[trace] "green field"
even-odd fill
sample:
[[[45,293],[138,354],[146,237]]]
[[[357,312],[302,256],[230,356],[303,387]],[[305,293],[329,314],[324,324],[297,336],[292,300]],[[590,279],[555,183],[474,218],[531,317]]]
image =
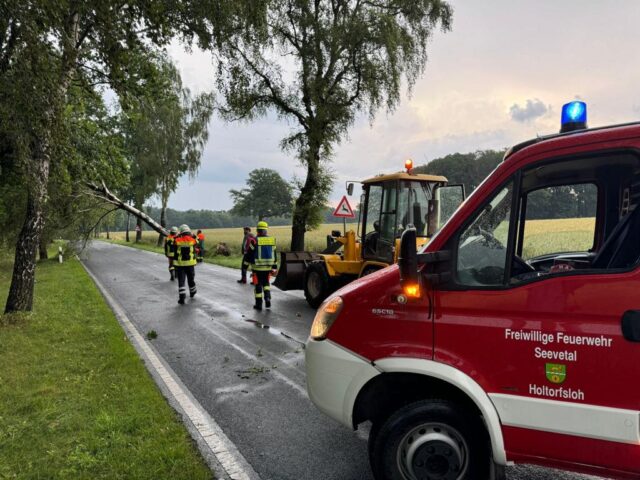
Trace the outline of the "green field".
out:
[[[595,218],[576,218],[574,219],[534,220],[527,221],[524,237],[523,256],[525,260],[544,254],[551,253],[577,251],[587,251],[593,247],[594,240]]]
[[[37,269],[34,312],[29,314],[0,315],[0,479],[157,479],[164,478],[211,479],[212,474],[200,456],[185,428],[158,389],[97,289],[77,260],[70,259],[60,266],[55,260],[39,262]],[[11,258],[0,256],[0,299],[6,299],[11,273]]]

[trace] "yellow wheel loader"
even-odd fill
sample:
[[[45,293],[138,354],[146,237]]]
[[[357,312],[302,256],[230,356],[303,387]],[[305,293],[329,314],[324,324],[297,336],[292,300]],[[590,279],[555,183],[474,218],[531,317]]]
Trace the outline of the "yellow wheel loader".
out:
[[[304,290],[306,299],[310,306],[316,308],[335,290],[356,279],[396,263],[399,250],[400,237],[406,228],[416,227],[419,248],[427,243],[429,239],[451,215],[464,199],[464,187],[460,185],[448,185],[446,177],[411,173],[412,165],[408,160],[405,172],[377,176],[361,181],[363,191],[360,201],[357,231],[333,231],[327,240],[327,249],[320,253],[310,252],[281,252],[280,267],[274,285],[282,290]],[[353,195],[354,183],[348,182],[347,193]]]

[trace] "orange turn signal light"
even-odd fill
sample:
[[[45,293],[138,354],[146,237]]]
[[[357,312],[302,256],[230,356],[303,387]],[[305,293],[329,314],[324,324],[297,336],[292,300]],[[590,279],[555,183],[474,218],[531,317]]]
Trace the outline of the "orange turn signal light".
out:
[[[417,284],[414,283],[410,284],[404,285],[403,290],[404,293],[407,297],[416,298],[420,297],[420,286]]]
[[[343,303],[341,298],[339,297],[335,297],[326,304],[324,308],[324,312],[328,314],[334,314],[338,312],[341,308]]]

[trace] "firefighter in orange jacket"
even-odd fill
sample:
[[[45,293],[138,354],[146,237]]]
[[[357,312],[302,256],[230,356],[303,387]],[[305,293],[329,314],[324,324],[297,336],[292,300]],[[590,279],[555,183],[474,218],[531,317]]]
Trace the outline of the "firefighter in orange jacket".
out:
[[[175,280],[175,268],[173,264],[175,252],[175,248],[174,241],[176,236],[178,232],[178,228],[174,225],[170,230],[164,241],[164,254],[168,259],[170,276],[170,280],[173,281]]]
[[[175,247],[174,264],[178,279],[179,295],[178,304],[184,304],[185,302],[187,289],[185,285],[186,278],[189,288],[190,297],[194,297],[197,291],[195,281],[196,249],[198,242],[192,233],[188,225],[184,224],[179,227],[180,234],[174,240]]]
[[[205,235],[201,232],[203,231],[199,229],[198,231],[197,229],[197,235],[196,237],[198,241],[197,263],[198,262],[199,263],[203,262],[203,258],[205,249],[204,242],[205,244]]]

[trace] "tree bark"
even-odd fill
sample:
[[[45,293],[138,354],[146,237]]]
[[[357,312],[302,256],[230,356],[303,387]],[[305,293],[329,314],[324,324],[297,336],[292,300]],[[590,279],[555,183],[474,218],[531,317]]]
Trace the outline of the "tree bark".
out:
[[[127,220],[126,227],[125,240],[126,242],[130,242],[129,232],[130,230],[130,215],[131,215],[128,211],[127,214]]]
[[[41,176],[34,175],[30,182],[31,186],[27,200],[27,208],[24,222],[16,244],[14,265],[11,284],[5,307],[5,313],[21,311],[31,311],[33,307],[33,297],[35,278],[35,266],[36,254],[44,225],[43,208],[46,200],[49,169],[49,159],[45,153],[44,158],[34,160],[34,167],[41,171]]]
[[[47,249],[48,241],[43,235],[40,240],[39,247],[39,259],[42,260],[47,260],[48,258],[48,253]]]
[[[135,243],[140,243],[142,239],[142,219],[138,216],[136,219],[136,228]]]
[[[50,170],[52,133],[60,119],[68,89],[75,72],[79,43],[79,14],[76,12],[69,16],[63,39],[63,50],[60,76],[57,86],[46,93],[49,103],[41,113],[40,130],[33,140],[32,157],[28,167],[28,192],[26,216],[16,244],[14,265],[11,284],[5,307],[5,313],[20,311],[31,311],[33,307],[33,298],[35,279],[35,269],[36,251],[39,246],[44,226],[44,209],[47,198],[48,182]]]
[[[166,229],[167,224],[166,223],[166,204],[163,202],[161,209],[160,225],[164,228]],[[159,233],[157,244],[158,247],[162,246],[165,236],[163,233]]]
[[[314,197],[317,193],[317,189],[320,183],[320,145],[309,147],[307,162],[307,174],[304,186],[295,202],[292,223],[291,251],[304,251],[305,247],[305,235],[306,229],[313,204]]]

